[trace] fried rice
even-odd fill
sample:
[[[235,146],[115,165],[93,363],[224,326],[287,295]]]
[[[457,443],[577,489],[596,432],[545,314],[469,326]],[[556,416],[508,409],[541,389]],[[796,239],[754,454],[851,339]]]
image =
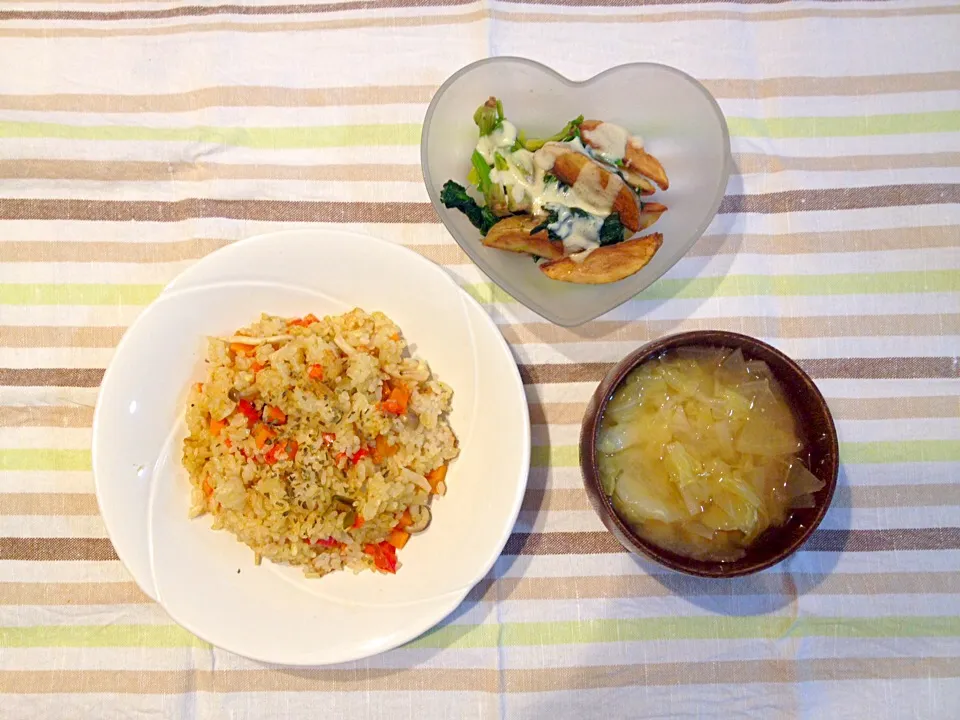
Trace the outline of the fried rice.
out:
[[[449,387],[433,378],[425,361],[410,357],[399,327],[384,314],[356,309],[339,316],[286,318],[265,315],[230,338],[209,338],[206,380],[190,388],[186,416],[189,433],[183,444],[183,462],[192,484],[190,516],[213,515],[213,528],[227,530],[252,549],[257,563],[262,559],[301,567],[311,577],[346,568],[395,572],[399,565],[395,551],[429,522],[431,498],[446,493],[446,467],[458,454],[457,440],[447,420],[453,393]]]

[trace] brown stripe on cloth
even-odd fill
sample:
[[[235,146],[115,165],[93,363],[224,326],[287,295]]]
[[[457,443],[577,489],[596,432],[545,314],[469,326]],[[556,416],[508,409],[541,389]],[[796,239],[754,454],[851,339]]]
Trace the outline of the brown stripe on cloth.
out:
[[[955,247],[960,227],[953,225],[904,228],[839,231],[827,231],[812,233],[797,233],[770,235],[703,235],[688,252],[687,256],[711,257],[721,254],[797,254],[905,250],[920,250]]]
[[[122,604],[148,604],[154,602],[140,590],[135,582],[114,582],[102,583],[80,582],[52,583],[0,582],[0,605],[99,605]]]
[[[104,368],[0,368],[0,386],[35,387],[79,387],[84,388],[99,387],[103,377]]]
[[[727,195],[721,203],[719,213],[758,213],[767,214],[804,211],[827,211],[936,204],[951,204],[960,202],[960,184],[913,184],[894,186],[879,186],[833,189],[794,190],[752,195]]]
[[[0,492],[0,515],[34,515],[57,516],[93,516],[99,514],[98,502],[95,495],[86,493],[34,493]]]
[[[546,322],[520,323],[502,326],[501,331],[507,341],[513,345],[543,343],[552,345],[588,341],[620,342],[627,341],[646,342],[658,337],[677,332],[713,329],[729,330],[764,337],[795,338],[909,336],[944,336],[960,334],[960,314],[921,315],[917,314],[791,317],[710,317],[675,320],[591,321],[575,328],[565,328]],[[3,341],[3,332],[0,328],[0,345]]]
[[[815,573],[763,574],[747,579],[702,579],[676,574],[668,588],[655,575],[636,575],[502,578],[481,580],[468,594],[468,601],[482,602],[545,600],[616,599],[662,597],[680,594],[687,596],[792,596],[796,592],[815,595],[960,594],[960,572],[895,573]],[[0,582],[0,605],[97,605],[154,603],[132,582],[68,582],[62,583]]]
[[[680,574],[672,574],[669,587],[653,574],[567,577],[506,577],[494,580],[487,577],[469,592],[468,601],[615,599],[675,596],[752,596],[763,595],[792,597],[796,593],[822,595],[945,594],[960,593],[960,572],[920,573],[838,573],[820,574],[791,572],[762,574],[747,578],[726,579],[722,578],[703,579]],[[36,591],[26,589],[25,595],[31,598]],[[0,585],[0,600],[4,596]],[[11,601],[18,597],[10,594]]]
[[[436,223],[440,220],[429,203],[401,202],[350,202],[259,200],[231,200],[207,198],[187,198],[175,201],[131,201],[79,199],[7,198],[0,205],[0,219],[35,220],[52,220],[178,222],[189,219],[215,217],[280,222],[393,223]],[[960,202],[960,184],[925,184],[851,188],[786,191],[752,195],[727,195],[721,204],[719,213],[739,213],[746,212],[772,214],[802,211],[856,209]]]
[[[321,4],[307,4],[247,5],[229,4],[198,6],[185,5],[171,8],[104,11],[74,10],[41,10],[37,11],[17,10],[0,11],[0,21],[12,20],[114,21],[151,20],[191,17],[205,17],[227,15],[243,16],[298,15],[369,10],[382,10],[458,6],[473,4],[474,0],[371,0],[344,0]],[[563,0],[560,4],[570,7],[601,7],[634,8],[634,3],[626,0]],[[696,5],[700,0],[645,0],[644,5],[661,6]],[[729,0],[735,4],[750,5],[784,5],[790,0]],[[501,0],[506,3],[528,5],[557,4],[557,0]],[[868,2],[881,2],[881,0],[860,0]]]
[[[955,247],[959,226],[923,226],[914,228],[880,229],[770,235],[704,235],[688,253],[688,257],[712,257],[723,254],[739,254],[752,253],[777,255],[846,252],[873,252],[895,250],[920,250]],[[230,244],[231,240],[216,238],[196,238],[182,241],[142,243],[96,241],[92,242],[30,241],[9,240],[0,242],[0,262],[69,262],[148,263],[173,262],[198,259],[215,250]],[[411,244],[405,246],[443,265],[470,263],[469,259],[459,246],[451,244]]]
[[[148,243],[113,242],[100,241],[88,242],[28,241],[10,241],[0,242],[0,262],[66,262],[143,263],[164,263],[198,259],[232,242],[225,239],[199,238],[183,241]],[[410,244],[404,246],[442,265],[465,264],[470,262],[469,258],[456,244]]]
[[[419,165],[381,164],[366,163],[346,165],[335,164],[307,165],[263,165],[220,163],[172,163],[141,161],[108,161],[24,159],[20,160],[0,160],[0,177],[15,179],[88,180],[108,182],[159,182],[182,181],[193,182],[226,179],[368,182],[422,182],[422,174]]]
[[[121,222],[179,222],[196,218],[224,218],[274,222],[390,223],[438,223],[439,219],[429,203],[400,202],[346,202],[263,200],[229,200],[206,198],[189,198],[170,202],[72,199],[39,199],[5,198],[0,205],[0,219],[100,221]]]
[[[803,547],[804,552],[867,552],[960,549],[960,527],[940,528],[911,528],[884,530],[818,530]],[[7,538],[0,538],[0,560],[60,561],[67,560],[109,561],[118,559],[112,545],[107,538]],[[502,552],[507,556],[612,554],[626,552],[610,533],[596,532],[513,533]]]
[[[702,318],[658,321],[641,319],[627,323],[616,321],[592,321],[572,330],[547,323],[521,323],[501,326],[501,333],[510,344],[542,343],[556,344],[598,340],[611,342],[636,341],[644,342],[669,333],[706,329],[725,329],[762,337],[797,338],[905,336],[943,336],[960,334],[960,314],[944,314],[935,315],[878,315],[850,316]],[[114,348],[126,330],[123,326],[0,326],[0,347],[29,348]]]
[[[92,426],[93,414],[93,408],[80,406],[0,406],[0,427],[39,427],[88,428]]]
[[[856,658],[797,660],[735,660],[700,662],[662,662],[619,665],[560,667],[524,669],[449,668],[409,669],[401,673],[393,668],[350,668],[218,670],[20,670],[0,671],[0,692],[11,694],[69,693],[178,695],[201,692],[218,693],[281,692],[343,693],[396,691],[413,692],[537,693],[555,691],[558,686],[568,690],[647,686],[725,685],[740,684],[915,678],[924,680],[960,676],[960,657],[898,658]]]
[[[960,363],[949,357],[887,357],[883,358],[821,358],[796,360],[806,372],[817,379],[900,379],[923,378],[960,378]],[[598,382],[613,367],[613,363],[548,363],[544,364],[520,364],[519,368],[524,384],[542,384],[580,382]]]
[[[960,365],[951,357],[888,357],[884,358],[830,358],[798,360],[799,364],[812,376],[819,379],[897,379],[960,378]],[[0,368],[0,386],[99,387],[104,372],[103,368],[42,368],[36,369]],[[542,384],[598,381],[613,367],[611,363],[519,364],[519,370],[525,384]]]
[[[0,347],[29,348],[68,348],[73,347],[96,348],[115,348],[126,329],[122,327],[99,326],[77,327],[40,325],[26,326],[0,326]]]
[[[177,93],[124,95],[87,93],[51,94],[0,94],[0,108],[16,110],[55,111],[99,113],[140,113],[149,108],[154,112],[180,112],[211,107],[318,107],[397,104],[427,104],[437,89],[435,85],[355,86],[320,88],[294,88],[271,86],[212,86]],[[960,71],[830,77],[791,77],[744,79],[700,79],[716,98],[759,99],[783,97],[850,96],[951,91],[960,85]],[[951,167],[960,163],[960,154],[946,152],[893,155],[870,155],[802,158],[737,153],[733,159],[742,172],[775,172],[783,170],[852,170],[918,167]],[[167,167],[167,163],[128,162],[63,161],[65,172],[76,172],[76,168],[85,167],[87,172],[99,173],[95,166],[139,165],[149,174]],[[52,174],[61,161],[26,160],[19,163],[36,163],[35,168],[47,166]],[[16,163],[0,163],[0,176],[4,176],[4,167],[15,167]],[[213,165],[207,167],[227,169],[233,165]],[[419,177],[419,166],[407,166]],[[172,173],[176,177],[178,164],[174,163]],[[237,166],[250,169],[265,166]]]
[[[223,32],[246,33],[314,32],[328,30],[413,27],[436,26],[458,26],[490,20],[531,25],[560,24],[586,24],[599,25],[644,23],[642,24],[716,21],[740,23],[777,22],[818,18],[833,18],[849,20],[876,18],[932,17],[960,14],[960,7],[937,5],[917,8],[908,7],[869,9],[802,8],[789,10],[753,11],[746,13],[733,10],[699,10],[694,8],[676,12],[599,14],[593,13],[568,14],[497,11],[486,9],[456,14],[436,13],[424,15],[385,16],[381,13],[342,19],[312,21],[300,19],[289,22],[259,22],[227,21],[156,25],[143,27],[117,26],[111,28],[34,26],[30,27],[0,27],[0,37],[35,38],[49,39],[72,37],[133,37]]]
[[[960,549],[960,528],[956,527],[940,528],[912,528],[881,530],[817,530],[801,550],[809,552],[867,552],[929,550],[951,550]],[[503,552],[507,556],[536,555],[609,554],[627,552],[609,532],[585,532],[514,533],[508,540]]]
[[[43,561],[110,561],[119,560],[113,547],[108,538],[73,538],[69,537],[39,538],[0,537],[0,560]]]
[[[845,486],[837,488],[832,507],[887,508],[960,506],[960,484],[914,485]],[[581,488],[546,488],[542,487],[528,487],[522,502],[521,510],[527,512],[590,512],[591,507],[585,491]],[[0,494],[0,514],[7,514],[4,509],[3,494]],[[24,510],[23,514],[43,514],[29,512],[29,504],[20,505]],[[64,509],[72,509],[73,505],[70,501],[63,501]],[[44,498],[43,494],[35,494],[39,498]],[[41,507],[45,501],[39,500]]]

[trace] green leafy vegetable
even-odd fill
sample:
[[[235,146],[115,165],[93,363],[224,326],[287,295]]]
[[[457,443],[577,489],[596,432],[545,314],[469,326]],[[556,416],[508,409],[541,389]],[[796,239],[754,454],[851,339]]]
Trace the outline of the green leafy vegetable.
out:
[[[475,113],[473,118],[475,123],[478,126],[480,138],[491,134],[501,126],[504,118],[502,102],[497,99],[491,97],[485,104],[480,106]]]
[[[465,188],[452,180],[448,180],[443,187],[440,198],[445,207],[459,210],[464,213],[473,225],[485,236],[489,231],[500,219],[487,207],[480,207],[475,200],[468,195]]]
[[[547,138],[537,139],[529,139],[525,140],[523,147],[530,151],[535,151],[541,148],[548,142],[565,142],[570,141],[580,136],[580,125],[584,120],[584,116],[580,115],[575,119],[569,122],[557,133]]]
[[[557,222],[558,218],[558,213],[554,209],[549,210],[546,218],[537,226],[529,231],[531,236],[543,230],[547,230],[552,240],[553,239],[560,239],[547,227]]]
[[[477,178],[476,185],[480,191],[485,195],[488,193],[491,185],[490,168],[483,156],[476,150],[474,150],[471,160]]]
[[[613,213],[606,217],[599,231],[599,243],[601,247],[616,244],[622,242],[625,238],[625,232],[618,213]]]
[[[498,171],[503,170],[509,170],[509,164],[507,160],[498,152],[494,153],[494,161],[495,167]]]

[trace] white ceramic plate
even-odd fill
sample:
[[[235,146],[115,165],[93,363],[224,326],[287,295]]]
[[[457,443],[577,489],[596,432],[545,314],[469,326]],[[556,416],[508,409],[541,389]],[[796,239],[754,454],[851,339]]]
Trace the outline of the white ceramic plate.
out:
[[[724,194],[731,167],[729,135],[723,114],[713,97],[699,82],[679,70],[658,64],[642,63],[617,66],[583,82],[572,82],[544,65],[522,58],[500,57],[478,61],[458,71],[439,88],[426,112],[421,144],[421,160],[426,188],[436,211],[453,237],[483,272],[521,303],[560,326],[576,326],[602,315],[639,293],[671,268],[704,232],[715,215]],[[451,178],[464,186],[478,132],[472,119],[476,108],[492,95],[502,99],[506,117],[531,137],[552,135],[577,115],[613,122],[644,138],[647,149],[661,161],[670,179],[670,189],[649,198],[668,206],[668,211],[648,232],[662,232],[665,241],[650,263],[635,275],[616,283],[598,286],[579,286],[548,279],[527,256],[484,247],[478,232],[460,211],[446,209],[439,200],[443,184]]]
[[[512,530],[524,492],[529,468],[530,430],[524,392],[515,361],[493,322],[440,268],[407,249],[365,236],[317,230],[273,234],[238,242],[203,259],[176,279],[127,331],[105,375],[93,422],[93,461],[97,496],[106,526],[118,554],[144,592],[161,603],[174,620],[210,643],[256,660],[289,665],[320,665],[360,658],[398,646],[424,632],[450,613],[492,566]],[[252,551],[228,533],[211,530],[208,516],[188,521],[189,483],[180,461],[185,396],[190,383],[202,380],[206,336],[225,334],[256,319],[261,312],[291,316],[337,314],[355,307],[385,312],[400,325],[414,352],[428,361],[433,372],[455,390],[450,422],[461,443],[461,453],[448,473],[448,494],[435,502],[432,526],[400,552],[402,567],[396,575],[337,573],[318,579],[305,579],[299,570],[268,563],[254,567]]]

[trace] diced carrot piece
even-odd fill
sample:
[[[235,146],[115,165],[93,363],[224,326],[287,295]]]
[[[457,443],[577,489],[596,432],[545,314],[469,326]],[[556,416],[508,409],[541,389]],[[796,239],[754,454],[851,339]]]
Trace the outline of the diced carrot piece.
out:
[[[203,383],[195,383],[195,388],[198,393],[202,393],[203,389]]]
[[[258,424],[254,431],[254,438],[257,449],[262,449],[269,439],[276,437],[277,433],[266,425]]]
[[[291,461],[295,460],[299,447],[298,441],[292,440],[287,443],[286,451]]]
[[[387,542],[398,550],[403,548],[411,535],[409,533],[401,529],[394,528],[387,537]]]
[[[376,455],[379,457],[378,462],[383,460],[396,454],[399,450],[398,446],[390,444],[383,435],[378,435],[376,439]]]
[[[399,341],[400,339],[400,334],[398,333],[393,333],[390,337],[391,340],[395,341]]]
[[[256,361],[254,361],[251,365],[250,369],[255,375],[265,368],[266,366]]]
[[[311,379],[318,380],[323,380],[324,374],[323,367],[318,364],[314,364],[310,366],[308,371],[308,375]]]
[[[313,314],[309,314],[301,318],[295,318],[288,321],[287,324],[289,326],[294,326],[307,327],[310,325],[319,321]]]
[[[210,433],[215,436],[218,436],[226,425],[227,424],[225,420],[219,420],[211,418],[209,426]]]
[[[213,488],[205,477],[202,483],[202,489],[206,497],[210,497],[213,493]]]
[[[364,518],[358,513],[356,517],[352,526],[352,529],[358,529],[362,528],[365,523]]]
[[[229,438],[228,438],[224,440],[224,444],[225,444],[227,448],[232,448],[232,443]]]
[[[287,420],[287,416],[279,407],[268,405],[264,406],[264,420],[273,424],[285,424]]]
[[[392,414],[399,415],[403,413],[403,408],[400,403],[389,399],[380,403],[381,410]]]
[[[413,524],[413,519],[409,509],[405,509],[402,514],[398,522],[399,527],[405,528]]]
[[[439,484],[445,481],[448,467],[447,465],[441,465],[441,466],[431,471],[427,474],[426,478],[429,483],[434,494],[443,494],[438,492],[438,488]]]
[[[256,354],[256,346],[243,343],[231,343],[228,348],[237,355],[245,357],[250,357]]]

